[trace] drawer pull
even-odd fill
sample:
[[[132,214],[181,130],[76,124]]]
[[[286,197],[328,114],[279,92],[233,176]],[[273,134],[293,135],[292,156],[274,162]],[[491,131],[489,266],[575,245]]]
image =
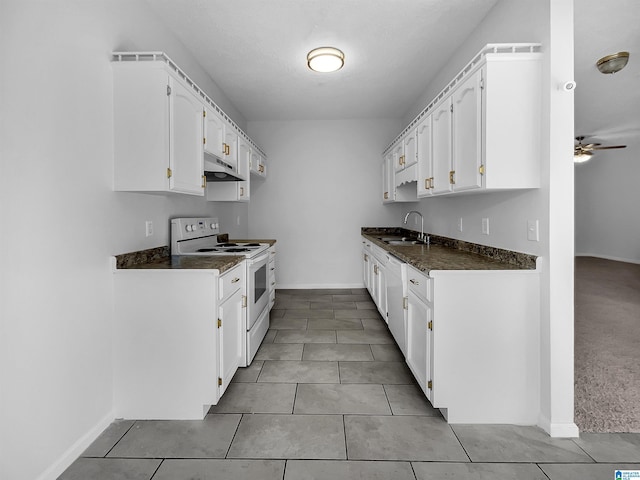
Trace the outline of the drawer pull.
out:
[[[274,268],[269,269],[272,271],[273,271],[276,269]]]
[[[414,279],[410,279],[410,282],[415,285],[419,285],[419,282],[418,281]]]
[[[241,280],[239,279],[241,278],[237,278],[237,277],[233,279],[232,278],[231,283],[236,283]]]

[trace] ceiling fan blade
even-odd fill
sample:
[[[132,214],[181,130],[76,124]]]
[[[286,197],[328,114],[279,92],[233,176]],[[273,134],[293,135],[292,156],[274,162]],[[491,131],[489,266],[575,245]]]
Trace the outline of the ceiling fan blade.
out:
[[[583,148],[591,148],[602,145],[599,143],[592,143],[588,144],[582,145]]]
[[[615,149],[626,148],[626,145],[617,145],[615,146],[598,146],[590,148],[593,150],[598,150]]]

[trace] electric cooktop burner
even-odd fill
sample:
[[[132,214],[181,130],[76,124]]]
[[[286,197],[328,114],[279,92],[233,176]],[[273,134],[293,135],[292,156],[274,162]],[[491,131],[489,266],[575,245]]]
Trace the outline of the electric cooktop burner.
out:
[[[219,251],[218,249],[212,248],[200,248],[202,249],[198,249],[197,252],[210,252]]]
[[[234,243],[219,243],[215,246],[220,247],[234,247],[238,246],[238,244]]]
[[[226,252],[236,253],[241,252],[247,252],[251,250],[247,248],[229,248],[224,251]]]

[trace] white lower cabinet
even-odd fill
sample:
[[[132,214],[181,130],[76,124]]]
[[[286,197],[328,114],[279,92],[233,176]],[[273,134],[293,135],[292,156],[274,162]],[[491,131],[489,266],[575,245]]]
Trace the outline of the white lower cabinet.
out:
[[[388,309],[387,302],[387,281],[386,264],[388,260],[386,252],[380,248],[368,241],[363,239],[362,265],[363,267],[363,281],[379,312],[387,323],[387,313]]]
[[[411,267],[407,267],[408,285],[408,292],[405,302],[407,311],[406,336],[406,361],[416,380],[428,399],[433,403],[433,381],[432,362],[431,357],[433,352],[432,317],[432,306],[423,293],[430,292],[431,286],[429,278]]]
[[[449,423],[536,424],[540,413],[540,357],[539,270],[432,270],[427,274],[405,263],[405,283],[401,289],[397,288],[393,266],[394,257],[390,257],[385,267],[385,301],[389,329],[405,356],[407,364],[426,396],[435,408],[439,408]],[[374,251],[380,248],[363,237],[363,279],[377,306],[381,301],[379,274],[375,276],[375,266],[379,264]],[[406,315],[398,314],[394,305],[400,302]]]
[[[218,369],[219,375],[217,380],[218,388],[218,399],[223,395],[242,361],[244,350],[246,323],[244,301],[246,295],[245,278],[245,267],[242,263],[220,277],[220,281],[231,286],[232,293],[221,300],[218,310],[218,337],[219,365]]]
[[[204,418],[211,405],[215,405],[228,386],[238,366],[243,350],[245,319],[242,297],[246,293],[245,266],[244,261],[222,275],[216,270],[166,270],[116,269],[114,275],[114,414],[116,418],[184,420]]]

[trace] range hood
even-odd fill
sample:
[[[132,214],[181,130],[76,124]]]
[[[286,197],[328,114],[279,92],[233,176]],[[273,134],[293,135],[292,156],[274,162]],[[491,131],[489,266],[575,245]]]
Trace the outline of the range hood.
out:
[[[234,166],[206,152],[204,154],[204,172],[207,182],[236,181],[242,181],[242,179],[237,176],[237,168]]]

